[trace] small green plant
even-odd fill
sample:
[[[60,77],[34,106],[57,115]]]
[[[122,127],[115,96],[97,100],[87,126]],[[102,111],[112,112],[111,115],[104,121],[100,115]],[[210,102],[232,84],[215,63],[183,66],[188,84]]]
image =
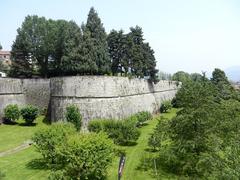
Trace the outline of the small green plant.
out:
[[[136,126],[136,121],[127,119],[123,120],[96,120],[90,121],[90,122],[88,126],[89,131],[95,132],[99,132],[102,131],[106,132],[109,138],[113,139],[114,143],[116,144],[123,145],[127,145],[132,143],[136,143],[136,142],[140,135],[140,131],[139,130]]]
[[[62,169],[61,168],[62,173],[58,171],[55,175],[52,175],[52,180],[54,177],[58,179],[97,179],[95,180],[105,179],[107,172],[107,168],[110,166],[114,156],[114,146],[112,141],[108,138],[106,134],[102,133],[87,133],[83,134],[77,134],[68,137],[66,145],[62,148],[59,149],[63,158],[68,160],[61,165]]]
[[[35,119],[37,118],[38,114],[38,108],[34,106],[30,105],[27,106],[21,109],[21,114],[23,118],[27,124],[32,124]]]
[[[143,112],[140,112],[135,115],[137,119],[137,126],[142,126],[144,122],[146,122],[148,120],[152,119],[152,114],[150,112],[146,111],[141,111]]]
[[[18,120],[20,116],[20,112],[17,104],[11,104],[7,105],[4,109],[4,115],[6,119],[14,122],[14,121]]]
[[[172,107],[171,101],[165,101],[161,104],[160,111],[161,113],[165,113],[169,111]]]
[[[73,124],[74,124],[74,125],[78,131],[81,129],[81,125],[82,117],[81,115],[78,107],[74,105],[71,105],[67,107],[66,110],[65,119],[66,117],[67,122],[69,122]]]
[[[76,129],[74,127],[71,123],[55,123],[50,126],[44,128],[40,130],[35,133],[32,139],[38,152],[40,152],[42,155],[45,161],[51,164],[59,162],[61,158],[60,157],[58,149],[67,142],[67,137],[75,133],[76,133]]]
[[[88,124],[88,130],[91,132],[96,132],[97,133],[103,130],[103,125],[104,121],[103,123],[104,120],[97,119],[95,120],[91,120]]]

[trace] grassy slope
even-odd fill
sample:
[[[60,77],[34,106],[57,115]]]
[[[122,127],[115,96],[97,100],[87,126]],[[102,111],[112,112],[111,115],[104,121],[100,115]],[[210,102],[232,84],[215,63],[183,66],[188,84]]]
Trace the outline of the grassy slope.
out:
[[[20,179],[35,180],[47,179],[50,171],[40,167],[37,167],[33,164],[31,165],[32,160],[42,157],[35,151],[33,147],[30,148],[22,151],[15,154],[0,158],[0,170],[6,174],[6,180],[16,180]],[[141,128],[141,135],[136,146],[126,147],[127,157],[122,180],[150,180],[155,178],[148,172],[137,170],[138,165],[139,167],[141,157],[146,153],[147,143],[150,133],[152,133],[157,123],[157,119],[149,121],[148,125]],[[6,137],[4,138],[0,138],[0,152],[7,149],[13,148],[19,145],[24,141],[31,138],[32,134],[40,127],[45,126],[41,121],[43,119],[38,119],[38,123],[36,127],[14,126],[6,125],[0,126],[0,137]],[[108,179],[113,180],[117,179],[117,175],[118,163],[119,159],[116,157],[112,166],[109,170],[109,174]],[[174,116],[176,112],[176,109],[174,109],[169,113],[163,114],[165,117],[170,118]],[[161,179],[166,179],[173,178],[169,174],[163,174]]]
[[[42,157],[39,153],[35,151],[33,147],[27,149],[17,153],[16,154],[3,157],[0,158],[0,170],[5,173],[5,178],[2,180],[46,180],[49,174],[48,170],[45,170],[41,168],[36,167],[32,162],[32,159],[36,159]]]
[[[141,135],[137,142],[138,143],[136,146],[126,147],[126,151],[127,153],[126,157],[126,161],[123,173],[123,175],[122,179],[125,180],[148,180],[155,179],[151,174],[150,172],[146,172],[138,170],[137,169],[137,168],[140,164],[140,160],[146,152],[145,150],[148,148],[147,142],[148,144],[148,139],[153,130],[156,126],[158,121],[155,119],[153,120],[148,122],[148,125],[141,128]],[[114,162],[112,167],[110,168],[109,175],[108,179],[110,180],[117,179],[117,174],[119,159],[116,159]],[[168,113],[162,115],[167,118],[171,118],[175,116],[177,109],[173,109]],[[168,175],[164,177],[168,179]]]
[[[23,120],[16,121],[20,124],[12,125],[0,125],[0,152],[2,152],[16,147],[20,145],[25,141],[31,139],[32,136],[36,130],[44,126],[47,126],[42,122],[43,120],[43,116],[40,116],[36,121],[36,126],[23,126]]]

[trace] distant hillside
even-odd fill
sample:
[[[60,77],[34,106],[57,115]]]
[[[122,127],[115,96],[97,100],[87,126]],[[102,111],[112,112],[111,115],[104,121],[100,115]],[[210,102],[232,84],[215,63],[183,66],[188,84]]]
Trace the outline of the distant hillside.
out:
[[[240,66],[232,66],[234,67],[230,67],[226,69],[225,68],[225,72],[227,76],[229,79],[229,80],[236,81],[234,82],[240,81]]]

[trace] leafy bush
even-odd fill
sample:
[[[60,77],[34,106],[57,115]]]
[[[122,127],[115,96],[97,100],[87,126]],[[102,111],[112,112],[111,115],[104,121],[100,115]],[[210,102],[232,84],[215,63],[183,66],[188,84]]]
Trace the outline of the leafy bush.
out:
[[[76,129],[74,128],[72,124],[66,123],[56,123],[52,125],[47,127],[40,130],[35,133],[32,139],[33,140],[37,150],[41,153],[43,157],[49,164],[53,164],[59,162],[61,158],[60,157],[58,153],[58,148],[66,143],[67,139],[68,136],[73,134],[76,133]]]
[[[101,133],[96,134],[94,133],[87,133],[83,134],[77,134],[69,137],[67,142],[67,146],[60,148],[61,155],[68,161],[62,164],[63,170],[62,168],[62,173],[58,171],[55,175],[51,176],[60,179],[104,179],[107,174],[107,168],[111,163],[114,156],[114,146],[111,140],[105,134]]]
[[[150,112],[146,111],[141,111],[143,112],[140,112],[136,114],[135,115],[137,119],[137,125],[140,126],[145,122],[148,120],[152,119],[152,114]]]
[[[18,120],[20,116],[20,112],[17,104],[9,104],[11,105],[7,105],[4,109],[4,114],[5,118],[9,120],[14,121]]]
[[[161,104],[160,111],[161,113],[165,113],[168,112],[168,109],[169,111],[172,107],[171,101],[165,101]]]
[[[107,133],[109,138],[113,139],[113,140],[115,144],[126,145],[130,143],[135,143],[139,137],[140,136],[140,132],[136,126],[136,125],[135,121],[130,121],[127,119],[123,120],[96,120],[90,121],[89,125],[88,126],[89,131],[96,132],[98,132],[103,131]]]
[[[21,114],[23,118],[27,124],[32,124],[35,119],[37,118],[38,114],[38,108],[34,106],[30,105],[27,106],[21,109]]]
[[[148,144],[153,151],[159,150],[159,147],[160,149],[165,142],[166,144],[166,141],[164,140],[168,139],[168,134],[169,124],[167,120],[163,118],[160,118],[158,121],[158,123],[156,127],[148,140]]]
[[[66,108],[66,112],[65,116],[67,121],[74,124],[77,130],[79,131],[81,129],[81,125],[82,117],[77,106],[73,105],[71,105]]]
[[[90,132],[94,132],[98,133],[103,130],[103,125],[104,121],[108,121],[106,120],[101,119],[97,119],[95,120],[91,120],[88,124],[88,129]]]

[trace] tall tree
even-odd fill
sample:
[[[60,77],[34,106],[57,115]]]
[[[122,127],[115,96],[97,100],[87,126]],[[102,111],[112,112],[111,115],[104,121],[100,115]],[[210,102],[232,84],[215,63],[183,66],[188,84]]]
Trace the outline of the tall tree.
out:
[[[52,21],[48,21],[43,17],[39,17],[35,15],[33,16],[27,16],[22,24],[21,28],[17,29],[17,36],[12,46],[12,55],[13,65],[11,69],[11,73],[15,72],[20,75],[31,76],[37,72],[43,77],[47,77],[48,73],[48,63],[50,54],[53,50],[53,40],[52,36],[54,35]]]
[[[172,77],[172,80],[182,82],[183,84],[191,80],[191,78],[189,74],[183,71],[179,71],[175,73],[174,73]]]
[[[226,100],[231,98],[233,97],[235,92],[234,93],[234,89],[233,87],[228,80],[226,76],[224,71],[221,70],[216,68],[213,72],[212,75],[211,82],[214,84],[218,91],[218,97]]]
[[[2,46],[0,42],[0,50],[2,50]]]
[[[112,30],[108,36],[107,40],[108,40],[109,53],[111,58],[112,64],[111,68],[112,70],[113,75],[118,74],[116,73],[128,72],[128,61],[127,52],[128,48],[127,43],[127,38],[125,34],[124,35],[122,30],[119,31],[113,30]]]
[[[80,73],[80,71],[79,66],[81,57],[77,54],[77,50],[81,43],[82,39],[82,33],[80,28],[75,22],[71,21],[70,22],[63,20],[59,20],[55,22],[56,24],[56,39],[54,48],[53,59],[51,63],[51,69],[52,75],[56,76],[57,75],[75,75],[79,73]]]
[[[107,35],[104,28],[100,18],[99,18],[97,13],[94,9],[93,7],[92,7],[89,12],[86,25],[84,29],[83,33],[89,33],[91,40],[93,44],[94,52],[91,52],[91,49],[90,51],[84,55],[88,58],[93,59],[96,63],[98,69],[97,70],[97,74],[101,75],[110,73],[111,63],[110,57],[108,51],[107,39]]]

